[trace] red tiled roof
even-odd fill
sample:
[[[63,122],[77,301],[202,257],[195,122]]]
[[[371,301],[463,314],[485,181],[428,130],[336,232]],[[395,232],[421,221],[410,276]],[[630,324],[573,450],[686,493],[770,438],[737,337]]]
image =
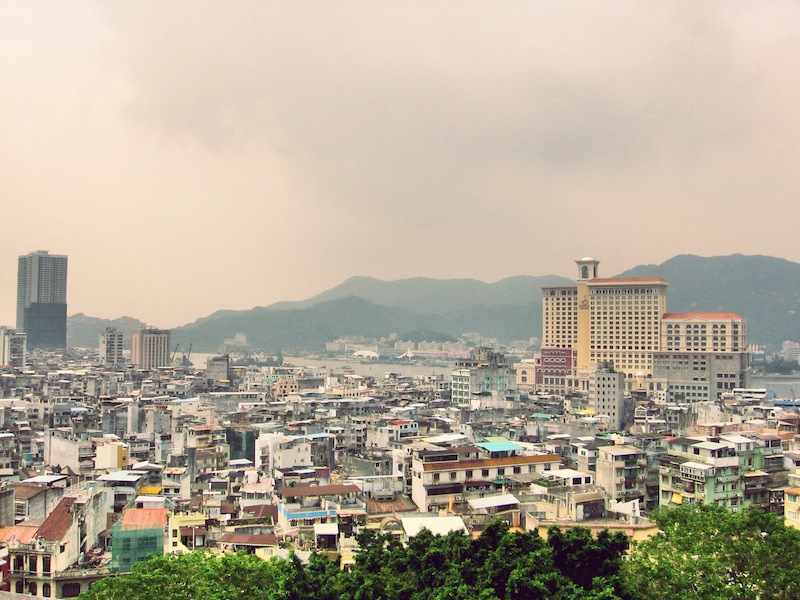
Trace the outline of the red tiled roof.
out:
[[[25,544],[29,543],[36,533],[38,528],[35,526],[20,524],[0,529],[0,542],[6,542],[13,538],[19,542]]]
[[[701,313],[665,313],[662,318],[662,320],[683,320],[693,318],[699,318],[707,320],[741,320],[742,318],[738,315],[734,313]]]
[[[627,278],[596,278],[588,280],[588,284],[593,285],[619,285],[635,283],[652,283],[665,284],[668,282],[664,279],[659,277],[631,277]]]
[[[70,510],[77,498],[72,497],[62,498],[56,507],[45,520],[38,530],[36,536],[48,541],[60,541],[68,531],[73,522]]]
[[[37,484],[13,483],[12,486],[15,492],[15,500],[28,500],[34,497],[40,493],[46,491],[48,487]]]
[[[203,526],[180,526],[180,534],[182,537],[195,536],[200,536],[205,535],[208,533],[207,529]]]
[[[169,509],[165,508],[130,508],[123,513],[121,529],[152,528],[163,528],[167,526],[167,522]]]
[[[311,485],[305,486],[283,487],[278,490],[279,494],[287,498],[297,497],[316,496],[341,495],[351,493],[360,493],[361,491],[358,486],[351,484],[332,484],[330,485]]]
[[[254,518],[271,518],[273,522],[277,522],[278,514],[278,506],[271,504],[261,504],[257,505],[252,505],[243,509],[243,513],[250,515]]]

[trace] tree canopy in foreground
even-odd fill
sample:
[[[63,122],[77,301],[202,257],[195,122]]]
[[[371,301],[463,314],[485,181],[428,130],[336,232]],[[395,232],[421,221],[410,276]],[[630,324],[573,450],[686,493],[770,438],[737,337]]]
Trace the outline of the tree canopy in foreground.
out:
[[[81,597],[92,600],[185,600],[196,599],[219,600],[301,599],[330,600],[352,599],[443,600],[501,599],[612,600],[617,597],[618,575],[623,555],[629,544],[624,534],[601,533],[595,540],[586,529],[578,528],[563,532],[554,528],[546,541],[535,532],[511,533],[503,522],[492,522],[476,540],[459,534],[436,536],[425,530],[404,546],[394,536],[367,531],[359,536],[361,549],[352,568],[346,572],[323,556],[313,555],[306,566],[296,558],[264,561],[252,555],[197,552],[184,555],[157,556],[134,566],[132,574],[101,580]]]
[[[659,533],[645,541],[634,544],[622,572],[624,582],[632,597],[655,599],[680,598],[686,600],[705,599],[776,600],[800,598],[800,572],[797,568],[797,558],[800,554],[800,531],[784,525],[783,517],[754,509],[733,513],[722,507],[701,505],[659,510],[649,517],[659,526]]]
[[[625,560],[628,538],[623,534],[603,531],[594,539],[587,528],[550,529],[546,541],[535,532],[511,533],[503,522],[491,522],[477,539],[457,534],[437,537],[425,530],[404,546],[394,536],[368,531],[359,535],[360,549],[354,566],[346,572],[323,556],[313,555],[307,565],[296,558],[263,560],[252,555],[199,553],[159,556],[134,566],[132,574],[104,579],[81,597],[92,600],[185,600],[196,599],[219,600],[306,600],[383,599],[394,600],[616,600],[660,599],[705,600],[784,600],[800,598],[800,571],[795,565],[800,552],[800,531],[785,527],[782,517],[754,510],[735,513],[715,506],[685,506],[659,511],[650,516],[660,528],[658,535],[634,544]]]

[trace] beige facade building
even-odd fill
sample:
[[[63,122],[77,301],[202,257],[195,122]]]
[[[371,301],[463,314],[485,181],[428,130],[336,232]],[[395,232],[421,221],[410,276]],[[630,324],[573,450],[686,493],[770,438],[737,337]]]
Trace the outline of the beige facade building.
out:
[[[654,378],[667,381],[666,400],[678,402],[693,402],[715,400],[722,394],[737,388],[750,388],[750,355],[747,350],[746,333],[746,321],[734,313],[669,313],[664,315],[662,322],[661,347],[654,355]]]
[[[543,288],[543,355],[552,349],[571,349],[575,351],[574,376],[567,377],[567,388],[589,391],[588,374],[598,369],[598,365],[607,365],[624,374],[624,390],[668,394],[671,388],[675,401],[714,400],[722,393],[737,387],[748,387],[750,363],[747,351],[745,320],[734,313],[667,313],[667,282],[659,277],[598,278],[598,260],[587,257],[577,261],[578,275],[576,285]]]
[[[659,348],[661,317],[666,311],[666,280],[655,277],[619,278],[597,278],[599,261],[587,257],[576,261],[579,275],[576,286],[543,288],[543,348],[571,348],[577,351],[577,373],[589,372],[597,362],[613,363],[614,369],[625,374],[629,389],[637,374],[646,377],[652,374],[653,352]]]
[[[746,351],[746,321],[738,315],[733,313],[668,313],[663,316],[663,324],[661,336],[661,349],[666,351],[697,352],[739,352]]]
[[[151,328],[132,331],[131,342],[131,362],[141,369],[151,369],[170,365],[171,361],[170,350],[170,331]]]

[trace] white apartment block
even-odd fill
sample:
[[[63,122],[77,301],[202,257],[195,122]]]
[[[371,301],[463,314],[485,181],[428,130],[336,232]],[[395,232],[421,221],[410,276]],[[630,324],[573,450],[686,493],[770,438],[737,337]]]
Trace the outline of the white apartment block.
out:
[[[784,341],[782,345],[781,350],[779,354],[783,359],[789,362],[800,362],[800,343],[789,341]]]
[[[599,415],[605,415],[608,419],[608,428],[612,431],[619,431],[623,429],[624,424],[624,393],[624,377],[622,373],[607,369],[599,369],[588,374],[589,396],[589,408],[593,410]]]
[[[617,278],[597,278],[599,261],[587,257],[576,262],[579,269],[579,278],[576,286],[562,286],[543,289],[543,347],[577,349],[578,371],[589,369],[591,363],[612,361],[615,369],[624,373],[627,380],[631,380],[639,373],[650,374],[652,370],[652,352],[659,348],[659,341],[661,317],[666,311],[666,280],[655,277]]]
[[[480,393],[489,393],[493,392],[501,394],[516,388],[516,371],[506,363],[504,355],[496,353],[486,347],[478,347],[473,350],[471,358],[457,362],[452,374],[452,403],[461,407],[470,407],[474,395]]]
[[[616,502],[625,502],[637,499],[643,502],[646,496],[646,485],[648,461],[645,453],[638,448],[628,445],[614,445],[599,447],[596,463],[596,483],[605,490],[608,498]]]
[[[532,473],[544,474],[560,467],[560,456],[553,454],[545,454],[529,456],[510,455],[495,457],[482,457],[479,449],[475,447],[463,447],[431,451],[421,451],[414,454],[411,467],[411,497],[420,512],[430,512],[446,507],[449,503],[464,504],[471,495],[477,496],[501,489],[505,482],[517,475]]]
[[[21,367],[26,366],[27,360],[27,338],[26,334],[9,327],[0,327],[0,366],[8,365],[14,367]]]
[[[123,354],[123,333],[115,328],[110,327],[105,329],[99,338],[99,361],[105,365],[118,365],[124,363]]]

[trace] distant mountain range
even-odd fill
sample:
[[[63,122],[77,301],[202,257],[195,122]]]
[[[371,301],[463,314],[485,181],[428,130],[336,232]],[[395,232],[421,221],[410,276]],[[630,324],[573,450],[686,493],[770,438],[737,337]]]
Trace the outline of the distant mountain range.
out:
[[[394,281],[383,281],[367,277],[354,277],[329,290],[303,301],[286,302],[240,311],[223,310],[173,330],[173,342],[185,349],[191,343],[195,351],[215,352],[225,339],[240,331],[246,333],[250,344],[265,351],[321,350],[326,342],[347,335],[378,337],[422,330],[438,332],[443,336],[458,336],[465,332],[476,332],[485,337],[509,341],[541,336],[541,287],[575,284],[573,280],[556,276],[516,276],[491,284],[469,279],[447,280],[417,278]],[[772,257],[735,255],[722,257],[703,257],[681,254],[659,265],[642,265],[621,273],[620,277],[649,276],[662,277],[668,281],[668,311],[673,312],[736,312],[748,320],[748,341],[776,346],[785,340],[800,340],[800,264]],[[112,321],[97,319],[80,314],[68,318],[68,345],[82,347],[94,347],[104,326],[114,326],[123,331],[127,340],[131,330],[145,326],[139,321],[126,317]]]

